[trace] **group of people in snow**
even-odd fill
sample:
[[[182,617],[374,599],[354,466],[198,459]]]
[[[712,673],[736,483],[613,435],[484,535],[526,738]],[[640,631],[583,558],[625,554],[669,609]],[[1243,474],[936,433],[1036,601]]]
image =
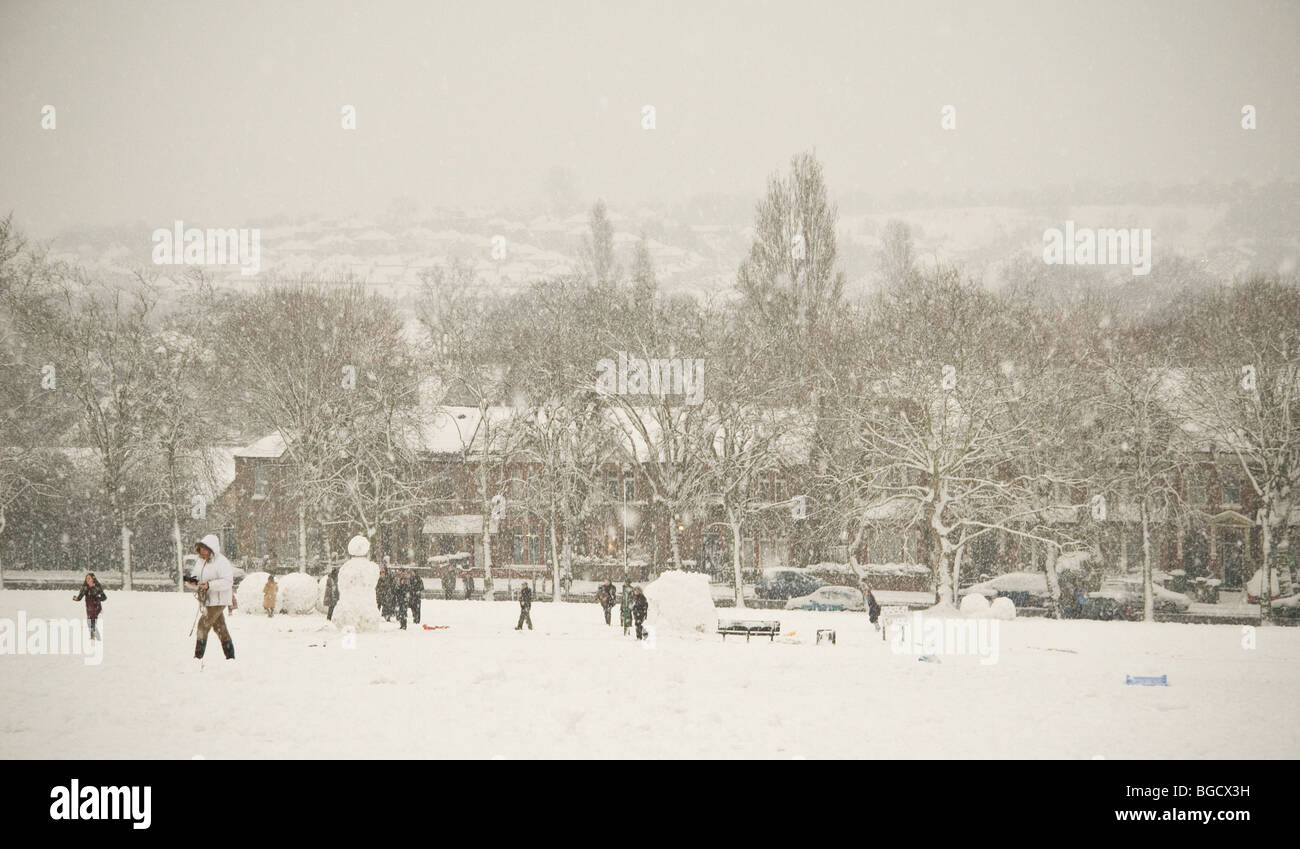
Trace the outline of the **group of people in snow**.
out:
[[[637,640],[643,639],[645,635],[643,626],[648,614],[648,601],[640,587],[633,587],[630,581],[625,581],[621,593],[616,589],[611,579],[607,579],[597,590],[596,599],[602,607],[606,624],[611,625],[611,615],[613,607],[617,604],[620,608],[620,620],[625,635],[633,625]]]
[[[449,566],[444,570],[441,580],[445,600],[452,600],[455,596],[457,576],[457,570],[455,566]],[[475,589],[474,577],[470,571],[464,569],[463,580],[465,588],[464,599],[470,599]]]
[[[423,582],[413,569],[395,569],[369,561],[369,540],[358,535],[348,542],[349,560],[326,576],[324,592],[327,619],[335,621],[336,610],[341,610],[339,625],[375,628],[380,618],[389,622],[396,616],[402,630],[407,628],[407,611],[411,611],[413,623],[420,624]],[[203,659],[209,634],[215,631],[227,660],[235,658],[234,644],[225,620],[226,608],[234,609],[234,567],[221,551],[219,538],[211,533],[194,544],[200,562],[196,573],[184,580],[195,590],[199,605],[194,658]],[[644,639],[649,602],[641,589],[625,582],[620,593],[609,578],[599,588],[596,597],[603,610],[606,624],[610,625],[613,606],[618,605],[625,635],[634,627],[637,640]],[[85,584],[73,600],[84,600],[92,635],[97,639],[96,623],[106,594],[93,574],[87,574]],[[532,629],[531,608],[534,593],[531,585],[525,581],[519,593],[520,615],[515,630]],[[275,614],[279,586],[272,574],[263,587],[263,608],[269,618]],[[455,594],[455,571],[449,567],[443,578],[444,596],[449,599]],[[466,599],[474,592],[473,576],[465,571]],[[361,600],[373,590],[373,608]],[[354,590],[349,594],[344,592],[345,586]]]
[[[596,600],[602,608],[606,624],[611,625],[611,611],[616,604],[620,605],[621,622],[625,636],[634,625],[637,640],[645,638],[644,624],[648,614],[648,601],[640,587],[633,587],[630,582],[625,581],[621,595],[609,578],[597,589]],[[521,630],[525,624],[532,630],[531,611],[533,592],[531,585],[525,581],[519,593],[520,614],[515,630]]]
[[[392,569],[386,564],[380,568],[379,576],[376,586],[376,602],[385,621],[390,621],[396,616],[403,630],[407,628],[407,611],[412,612],[412,621],[416,624],[420,623],[423,582],[412,569]]]

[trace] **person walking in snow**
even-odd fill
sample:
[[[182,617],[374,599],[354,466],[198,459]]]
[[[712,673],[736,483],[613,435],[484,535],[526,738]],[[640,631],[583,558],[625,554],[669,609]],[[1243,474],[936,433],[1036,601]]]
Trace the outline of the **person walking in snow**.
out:
[[[196,659],[203,659],[209,632],[215,630],[220,640],[226,659],[234,659],[234,644],[227,628],[224,616],[226,607],[231,604],[233,596],[233,566],[221,552],[219,538],[214,534],[209,534],[196,543],[195,550],[200,560],[197,574],[190,583],[196,584],[202,610],[200,617],[194,655]]]
[[[401,630],[407,630],[408,592],[408,581],[405,572],[400,570],[390,571],[391,579],[390,599],[391,611],[397,617]]]
[[[474,590],[474,581],[472,573],[467,569],[464,576],[464,581],[466,589],[466,600],[470,599]]]
[[[417,575],[413,569],[406,570],[407,580],[408,604],[412,612],[412,622],[420,625],[421,617],[422,592],[424,588],[422,579]]]
[[[869,619],[875,630],[880,631],[879,618],[881,611],[881,607],[874,595],[872,589],[868,587],[866,593],[866,601]]]
[[[456,584],[455,568],[449,564],[446,568],[442,577],[442,584],[445,600],[452,600],[454,596]]]
[[[533,630],[533,625],[531,621],[530,611],[533,595],[530,585],[525,581],[519,593],[520,613],[519,620],[515,630],[521,630],[525,622],[527,623],[529,630]]]
[[[376,587],[376,602],[382,617],[385,621],[391,620],[394,610],[394,602],[395,582],[386,565],[380,568],[379,577]]]
[[[97,620],[102,610],[102,603],[106,598],[105,592],[94,574],[88,572],[79,593],[73,597],[74,602],[84,600],[90,636],[95,640],[101,640],[97,630]]]
[[[605,583],[600,586],[597,592],[597,600],[602,607],[606,624],[611,626],[611,611],[617,600],[617,593],[611,579],[607,578]]]
[[[634,597],[632,607],[633,618],[635,625],[636,639],[640,640],[644,638],[644,630],[643,626],[648,614],[648,600],[639,586],[634,589]]]
[[[327,620],[332,621],[335,608],[339,600],[339,591],[338,582],[339,568],[332,569],[326,579],[325,596],[325,603],[327,607]]]
[[[621,592],[620,617],[624,635],[627,635],[633,622],[633,612],[634,594],[632,586],[626,579]]]
[[[266,612],[267,617],[271,618],[275,612],[278,590],[278,586],[273,575],[269,575],[266,583],[263,589],[263,608]]]

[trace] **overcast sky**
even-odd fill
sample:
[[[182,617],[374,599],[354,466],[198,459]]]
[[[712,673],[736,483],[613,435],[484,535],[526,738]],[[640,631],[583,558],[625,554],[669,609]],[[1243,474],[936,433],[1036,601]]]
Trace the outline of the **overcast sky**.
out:
[[[1085,181],[1266,180],[1300,175],[1300,2],[889,2],[534,2],[153,2],[3,2],[0,9],[0,205],[36,236],[77,224],[166,223],[179,217],[212,226],[258,226],[258,217],[276,213],[377,211],[402,194],[433,204],[521,207],[541,202],[548,169],[572,167],[586,200],[601,194],[617,207],[715,192],[761,195],[766,177],[799,150],[817,149],[833,194],[1035,187]],[[357,130],[340,128],[342,105],[356,106]],[[1258,130],[1240,128],[1244,104],[1256,106]],[[957,129],[940,129],[941,108],[955,105]],[[41,129],[41,109],[56,106],[57,129]],[[642,130],[642,106],[655,106],[657,128]]]

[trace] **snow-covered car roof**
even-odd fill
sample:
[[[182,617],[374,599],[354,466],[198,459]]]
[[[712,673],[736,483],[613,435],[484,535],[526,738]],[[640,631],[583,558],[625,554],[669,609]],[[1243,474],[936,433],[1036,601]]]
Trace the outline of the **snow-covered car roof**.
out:
[[[988,580],[971,585],[962,591],[962,595],[974,593],[982,593],[987,590],[1006,592],[1022,592],[1040,594],[1046,594],[1048,590],[1045,575],[1041,573],[1023,572],[1012,572],[996,576]]]

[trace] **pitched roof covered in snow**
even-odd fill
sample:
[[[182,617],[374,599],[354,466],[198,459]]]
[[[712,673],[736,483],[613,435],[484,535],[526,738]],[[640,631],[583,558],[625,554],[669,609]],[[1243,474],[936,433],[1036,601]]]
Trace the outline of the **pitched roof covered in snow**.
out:
[[[276,432],[266,436],[243,448],[238,449],[233,453],[233,457],[250,458],[278,458],[283,455],[286,447],[283,438],[280,433]]]

